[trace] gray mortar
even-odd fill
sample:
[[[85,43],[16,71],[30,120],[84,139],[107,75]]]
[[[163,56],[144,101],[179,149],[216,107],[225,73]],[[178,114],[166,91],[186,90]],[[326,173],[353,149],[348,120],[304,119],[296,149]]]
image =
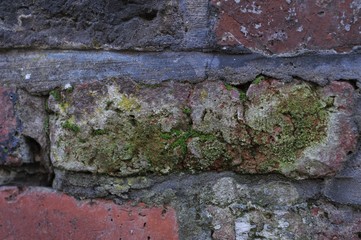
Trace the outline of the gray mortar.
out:
[[[198,82],[206,80],[221,79],[226,82],[236,85],[251,81],[258,75],[262,74],[285,81],[290,81],[294,78],[304,79],[324,86],[331,81],[338,80],[354,80],[360,86],[361,76],[361,55],[356,54],[346,55],[331,54],[327,55],[307,55],[289,58],[272,58],[255,54],[245,55],[229,55],[191,52],[155,53],[126,53],[85,51],[10,51],[3,53],[0,59],[0,85],[22,87],[33,93],[45,93],[54,88],[69,83],[77,83],[114,78],[125,77],[137,82],[149,84],[157,84],[165,81]]]

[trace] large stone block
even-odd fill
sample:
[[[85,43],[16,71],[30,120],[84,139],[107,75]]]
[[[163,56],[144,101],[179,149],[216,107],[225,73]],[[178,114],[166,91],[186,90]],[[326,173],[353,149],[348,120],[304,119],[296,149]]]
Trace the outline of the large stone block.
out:
[[[286,0],[260,1],[262,0],[250,1],[228,0],[212,0],[211,3],[217,9],[218,15],[218,21],[215,28],[215,34],[219,45],[227,47],[235,47],[240,46],[245,47],[253,51],[260,52],[264,54],[295,54],[306,51],[328,51],[347,52],[351,51],[353,47],[361,45],[361,37],[360,33],[361,27],[359,19],[361,6],[360,1],[356,0],[337,1],[323,0],[308,0],[304,1]]]
[[[120,50],[129,49],[139,51],[157,51],[170,48],[174,49],[187,48],[201,48],[206,46],[208,37],[208,18],[207,11],[208,2],[204,0],[194,3],[194,1],[154,0],[118,1],[114,0],[56,1],[34,1],[30,0],[16,1],[4,0],[0,7],[0,48],[30,48],[91,49],[113,49]]]
[[[143,204],[133,205],[128,204],[122,205],[117,205],[109,200],[86,200],[81,201],[67,195],[45,188],[37,188],[19,189],[15,187],[2,187],[0,190],[0,238],[3,239],[159,239],[163,240],[174,239],[178,239],[178,229],[175,210],[170,207],[148,207]]]
[[[48,105],[53,113],[50,118],[51,161],[55,167],[72,171],[83,171],[108,174],[117,176],[141,175],[151,172],[162,174],[181,171],[230,170],[241,173],[261,173],[278,172],[295,178],[331,176],[341,169],[350,152],[355,150],[357,139],[357,129],[352,119],[352,114],[355,97],[353,86],[344,82],[335,82],[322,88],[303,82],[297,81],[286,83],[270,79],[266,80],[257,79],[246,91],[241,87],[237,88],[218,81],[194,84],[169,82],[158,85],[142,85],[128,80],[121,79],[79,85],[63,90],[55,90],[51,92]]]

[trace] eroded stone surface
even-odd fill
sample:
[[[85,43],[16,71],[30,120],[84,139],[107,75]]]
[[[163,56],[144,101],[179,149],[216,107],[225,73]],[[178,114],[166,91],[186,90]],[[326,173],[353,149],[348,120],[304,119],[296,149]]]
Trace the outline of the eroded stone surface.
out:
[[[111,201],[107,200],[87,200],[79,201],[74,198],[47,188],[30,188],[21,190],[15,187],[2,187],[0,190],[0,211],[1,215],[0,224],[0,238],[5,239],[104,239],[178,239],[178,228],[175,211],[170,207],[148,207],[143,204],[133,206],[129,204],[117,205]]]
[[[244,46],[255,51],[267,54],[293,54],[304,51],[311,50],[335,50],[339,52],[346,52],[352,50],[353,47],[361,44],[361,37],[360,33],[361,27],[359,19],[360,15],[361,3],[357,0],[335,1],[317,1],[309,0],[300,2],[291,0],[257,1],[215,0],[210,1],[218,10],[218,22],[215,28],[215,32],[218,44],[225,46]]]
[[[0,48],[23,48],[98,49],[130,49],[138,51],[157,51],[169,48],[177,49],[206,47],[208,40],[208,20],[207,9],[208,4],[207,0],[197,1],[167,1],[147,0],[125,1],[106,0],[96,1],[92,0],[78,1],[35,1],[27,0],[16,2],[4,0],[0,8]]]
[[[213,239],[233,239],[242,240],[258,238],[273,239],[358,239],[359,236],[361,216],[359,212],[355,211],[348,207],[341,207],[322,200],[304,202],[300,197],[295,186],[288,182],[277,181],[273,181],[252,186],[242,185],[227,177],[218,180],[210,192],[204,188],[201,201],[209,204],[206,208],[212,225]],[[215,204],[214,199],[218,199],[216,192],[222,192],[227,195],[235,195],[231,202],[227,199],[219,204]],[[236,187],[244,189],[241,191],[231,188],[227,189],[223,188],[224,182],[233,181]],[[249,195],[243,193],[249,192]]]
[[[302,82],[285,83],[270,79],[266,80],[258,79],[245,91],[218,81],[193,84],[169,82],[150,86],[138,84],[129,80],[120,79],[80,85],[73,88],[52,91],[49,100],[49,108],[55,113],[50,117],[51,159],[56,168],[97,173],[102,173],[118,176],[141,175],[149,171],[162,174],[179,171],[230,170],[243,173],[256,173],[279,172],[295,178],[329,176],[335,174],[347,159],[347,154],[355,149],[357,137],[357,130],[351,116],[355,97],[353,87],[346,82],[335,82],[323,88]]]
[[[45,98],[33,96],[22,90],[18,89],[0,87],[0,179],[0,184],[17,183],[26,180],[24,185],[39,184],[48,184],[51,177],[51,168],[48,155],[49,153],[49,145],[47,136],[49,124],[45,109]]]

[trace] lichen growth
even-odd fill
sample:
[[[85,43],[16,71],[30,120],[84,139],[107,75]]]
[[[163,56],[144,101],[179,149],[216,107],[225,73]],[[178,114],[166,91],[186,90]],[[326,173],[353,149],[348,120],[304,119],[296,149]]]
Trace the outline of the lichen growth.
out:
[[[76,124],[74,122],[74,118],[72,117],[68,119],[62,124],[62,126],[63,128],[71,131],[75,133],[79,133],[80,131],[80,127]]]
[[[208,92],[204,89],[202,89],[200,95],[201,100],[203,101],[208,98]]]
[[[56,153],[73,168],[119,176],[132,176],[150,173],[166,174],[171,172],[184,171],[229,170],[248,173],[278,171],[282,173],[282,169],[291,169],[307,148],[320,144],[326,138],[329,115],[329,108],[333,107],[333,98],[321,100],[317,88],[307,83],[286,84],[269,81],[270,85],[259,85],[260,89],[250,89],[247,97],[246,93],[230,85],[220,90],[225,94],[225,89],[232,91],[232,105],[223,104],[224,98],[214,101],[203,101],[209,94],[202,88],[197,102],[205,106],[205,111],[199,111],[186,101],[176,106],[153,106],[149,109],[142,108],[144,99],[137,93],[137,97],[129,93],[116,92],[112,95],[97,100],[94,108],[90,108],[83,112],[73,111],[75,107],[86,106],[86,103],[73,106],[75,93],[68,94],[61,92],[62,100],[56,104],[61,111],[57,111],[56,126],[62,126],[63,130],[56,129],[56,148],[61,149]],[[261,94],[252,95],[252,90]],[[198,123],[196,117],[201,118]],[[236,94],[239,93],[239,102]]]
[[[197,138],[201,140],[202,141],[212,141],[216,139],[216,137],[215,136],[211,134],[207,134],[191,129],[187,131],[180,130],[176,129],[172,129],[170,133],[162,133],[161,137],[166,140],[168,140],[172,139],[172,141],[169,147],[174,149],[179,148],[181,151],[182,155],[186,155],[186,154],[188,150],[187,143],[190,138]]]
[[[61,112],[63,112],[63,113],[67,111],[69,107],[69,103],[65,102],[61,102],[63,103],[60,103],[59,107]]]
[[[128,111],[128,112],[134,110],[140,110],[141,107],[136,98],[134,97],[123,95],[122,95],[121,99],[118,103],[118,106],[121,110]]]
[[[274,106],[269,107],[269,103],[264,101],[252,111],[257,111],[257,109],[271,109],[262,116],[253,120],[252,124],[253,128],[252,137],[253,135],[253,144],[258,147],[258,151],[265,155],[268,160],[261,165],[261,170],[266,170],[287,167],[288,164],[293,164],[296,159],[299,158],[304,149],[313,145],[320,143],[326,136],[328,115],[327,104],[320,99],[310,85],[304,84],[300,84],[293,87],[288,94],[273,96],[273,101],[278,103]]]

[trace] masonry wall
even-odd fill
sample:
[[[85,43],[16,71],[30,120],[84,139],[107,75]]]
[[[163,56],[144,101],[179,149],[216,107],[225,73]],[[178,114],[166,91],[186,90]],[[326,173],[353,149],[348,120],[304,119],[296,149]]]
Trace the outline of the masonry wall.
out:
[[[3,0],[0,7],[0,239],[11,239],[274,239],[361,239],[361,157],[359,137],[360,130],[361,36],[361,2],[357,0],[303,0],[242,1],[238,0],[171,0],[37,1],[25,0],[13,1]]]

